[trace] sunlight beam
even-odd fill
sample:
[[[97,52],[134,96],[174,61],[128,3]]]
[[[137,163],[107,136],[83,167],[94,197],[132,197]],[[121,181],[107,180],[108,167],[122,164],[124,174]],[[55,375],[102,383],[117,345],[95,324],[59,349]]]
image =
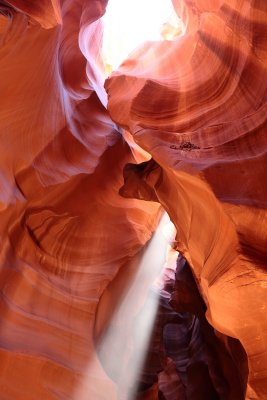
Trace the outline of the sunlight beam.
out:
[[[135,398],[138,382],[147,353],[150,340],[158,308],[160,291],[158,281],[165,268],[171,248],[170,244],[173,240],[176,232],[174,226],[170,221],[168,215],[164,213],[159,225],[148,245],[143,257],[140,262],[136,275],[128,288],[124,297],[114,313],[108,327],[103,335],[97,351],[99,357],[99,361],[95,360],[90,362],[85,373],[87,377],[84,385],[79,388],[75,400],[83,400],[87,399],[86,394],[89,387],[93,385],[96,390],[96,378],[99,370],[100,362],[107,375],[107,379],[111,378],[115,383],[116,391],[116,395],[109,394],[109,400],[134,400]],[[99,399],[106,399],[106,385],[98,385],[98,395]]]
[[[162,218],[157,230],[153,236],[141,261],[135,278],[128,290],[123,300],[112,318],[109,328],[104,336],[98,350],[102,364],[105,364],[111,376],[113,376],[117,382],[118,386],[118,399],[123,400],[133,400],[136,392],[136,386],[146,355],[158,308],[159,300],[159,290],[153,289],[153,285],[162,272],[167,259],[168,251],[175,232],[173,225],[169,221],[169,216],[165,213]],[[152,290],[154,295],[148,297],[148,292]],[[139,304],[140,298],[144,305]],[[146,298],[148,301],[144,304]]]

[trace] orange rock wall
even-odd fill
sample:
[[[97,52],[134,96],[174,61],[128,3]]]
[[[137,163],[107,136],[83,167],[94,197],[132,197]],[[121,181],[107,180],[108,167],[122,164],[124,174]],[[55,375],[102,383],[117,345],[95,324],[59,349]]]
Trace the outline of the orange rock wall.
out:
[[[101,62],[95,63],[101,44],[101,24],[99,20],[105,9],[106,1],[89,1],[40,2],[13,1],[0,4],[1,17],[0,80],[0,119],[1,123],[0,158],[1,184],[0,198],[1,276],[0,374],[1,400],[20,400],[88,399],[88,389],[92,399],[105,399],[107,389],[111,399],[116,397],[116,386],[106,375],[96,357],[93,339],[95,318],[99,300],[110,282],[123,271],[125,286],[128,278],[127,273],[155,228],[159,217],[159,206],[135,200],[126,201],[118,193],[123,181],[122,169],[126,163],[135,161],[131,149],[124,140],[102,104],[106,102]],[[98,331],[102,330],[106,322],[104,310],[98,314]],[[118,294],[115,289],[108,304],[111,310]],[[95,37],[90,43],[90,35]]]
[[[266,158],[266,34],[266,22],[267,10],[265,1],[174,1],[176,8],[187,25],[187,31],[183,37],[172,42],[149,43],[140,49],[113,74],[106,84],[109,97],[109,110],[113,119],[131,132],[135,141],[151,155],[154,160],[139,166],[128,166],[125,170],[125,184],[121,191],[124,196],[159,201],[168,212],[177,229],[177,248],[188,260],[208,309],[206,314],[209,321],[218,331],[238,339],[247,353],[249,370],[246,399],[263,399],[267,396],[266,377],[266,259],[266,210],[267,188],[265,184]]]
[[[206,318],[217,331],[239,340],[247,354],[249,371],[245,399],[267,399],[266,314],[266,227],[267,223],[266,149],[266,36],[267,6],[265,0],[174,0],[174,7],[186,26],[185,35],[173,41],[143,44],[104,84],[103,65],[100,54],[102,29],[100,18],[104,13],[107,0],[51,0],[41,1],[12,0],[0,2],[0,136],[0,261],[1,309],[0,340],[0,383],[2,400],[108,399],[116,399],[116,386],[105,373],[96,356],[94,336],[102,333],[115,306],[120,289],[132,278],[135,263],[157,225],[160,214],[159,203],[166,209],[177,229],[176,247],[187,259],[207,308]],[[136,166],[135,151],[120,133],[123,127],[136,143],[152,156],[152,160]],[[156,390],[153,386],[147,395],[156,398]]]

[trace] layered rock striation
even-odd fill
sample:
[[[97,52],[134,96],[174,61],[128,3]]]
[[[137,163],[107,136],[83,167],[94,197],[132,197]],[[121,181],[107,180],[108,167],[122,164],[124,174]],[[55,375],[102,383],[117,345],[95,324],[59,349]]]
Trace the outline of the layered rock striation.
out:
[[[186,24],[186,32],[182,37],[171,42],[149,43],[136,51],[111,77],[105,84],[109,97],[109,110],[112,118],[130,132],[137,143],[153,156],[153,160],[139,165],[127,166],[124,171],[125,184],[121,190],[123,196],[157,201],[163,205],[177,229],[176,248],[188,261],[207,309],[206,315],[209,322],[216,330],[240,341],[248,357],[248,377],[245,398],[250,399],[262,399],[266,397],[266,336],[265,332],[266,316],[265,310],[266,304],[266,202],[267,196],[264,176],[266,168],[266,38],[266,4],[262,1],[210,1],[175,1],[176,10]]]
[[[266,36],[267,6],[265,0],[174,0],[173,4],[185,27],[185,33],[172,41],[148,42],[135,51],[105,83],[104,66],[101,56],[102,20],[107,0],[49,0],[43,1],[9,0],[0,2],[0,187],[0,284],[1,288],[0,359],[0,384],[2,400],[117,399],[116,384],[106,373],[97,356],[96,344],[105,331],[124,291],[134,278],[140,258],[158,224],[163,208],[167,211],[177,230],[175,247],[186,260],[187,272],[177,269],[171,304],[168,295],[161,303],[149,352],[153,356],[140,373],[140,397],[157,399],[196,398],[199,373],[205,381],[202,398],[261,400],[267,398],[266,236],[267,215],[266,156]],[[159,351],[167,348],[167,358],[154,357],[153,337]],[[158,335],[168,318],[175,323],[167,328],[159,345]],[[188,359],[185,369],[184,350]]]

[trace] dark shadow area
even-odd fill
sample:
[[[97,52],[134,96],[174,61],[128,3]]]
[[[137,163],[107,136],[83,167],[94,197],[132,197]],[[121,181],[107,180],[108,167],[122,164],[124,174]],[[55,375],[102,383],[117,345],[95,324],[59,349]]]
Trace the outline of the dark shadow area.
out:
[[[139,385],[135,396],[136,400],[144,399],[148,390],[157,385],[158,399],[163,400],[169,398],[185,400],[244,400],[248,373],[247,356],[240,342],[236,339],[224,335],[214,330],[205,317],[206,306],[200,294],[189,265],[183,257],[179,254],[176,272],[172,280],[168,277],[165,282],[165,286],[160,295],[160,303],[145,363],[139,379]]]

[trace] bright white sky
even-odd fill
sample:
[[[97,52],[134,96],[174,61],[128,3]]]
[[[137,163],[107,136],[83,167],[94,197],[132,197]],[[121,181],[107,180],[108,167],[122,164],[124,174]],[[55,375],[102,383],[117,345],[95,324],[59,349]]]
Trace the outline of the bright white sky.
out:
[[[171,0],[109,0],[106,12],[103,18],[104,24],[104,35],[103,50],[106,63],[112,65],[113,69],[117,68],[130,52],[142,43],[148,40],[163,40],[161,33],[162,27],[164,23],[168,22],[175,26],[179,26],[179,20],[174,11]]]

